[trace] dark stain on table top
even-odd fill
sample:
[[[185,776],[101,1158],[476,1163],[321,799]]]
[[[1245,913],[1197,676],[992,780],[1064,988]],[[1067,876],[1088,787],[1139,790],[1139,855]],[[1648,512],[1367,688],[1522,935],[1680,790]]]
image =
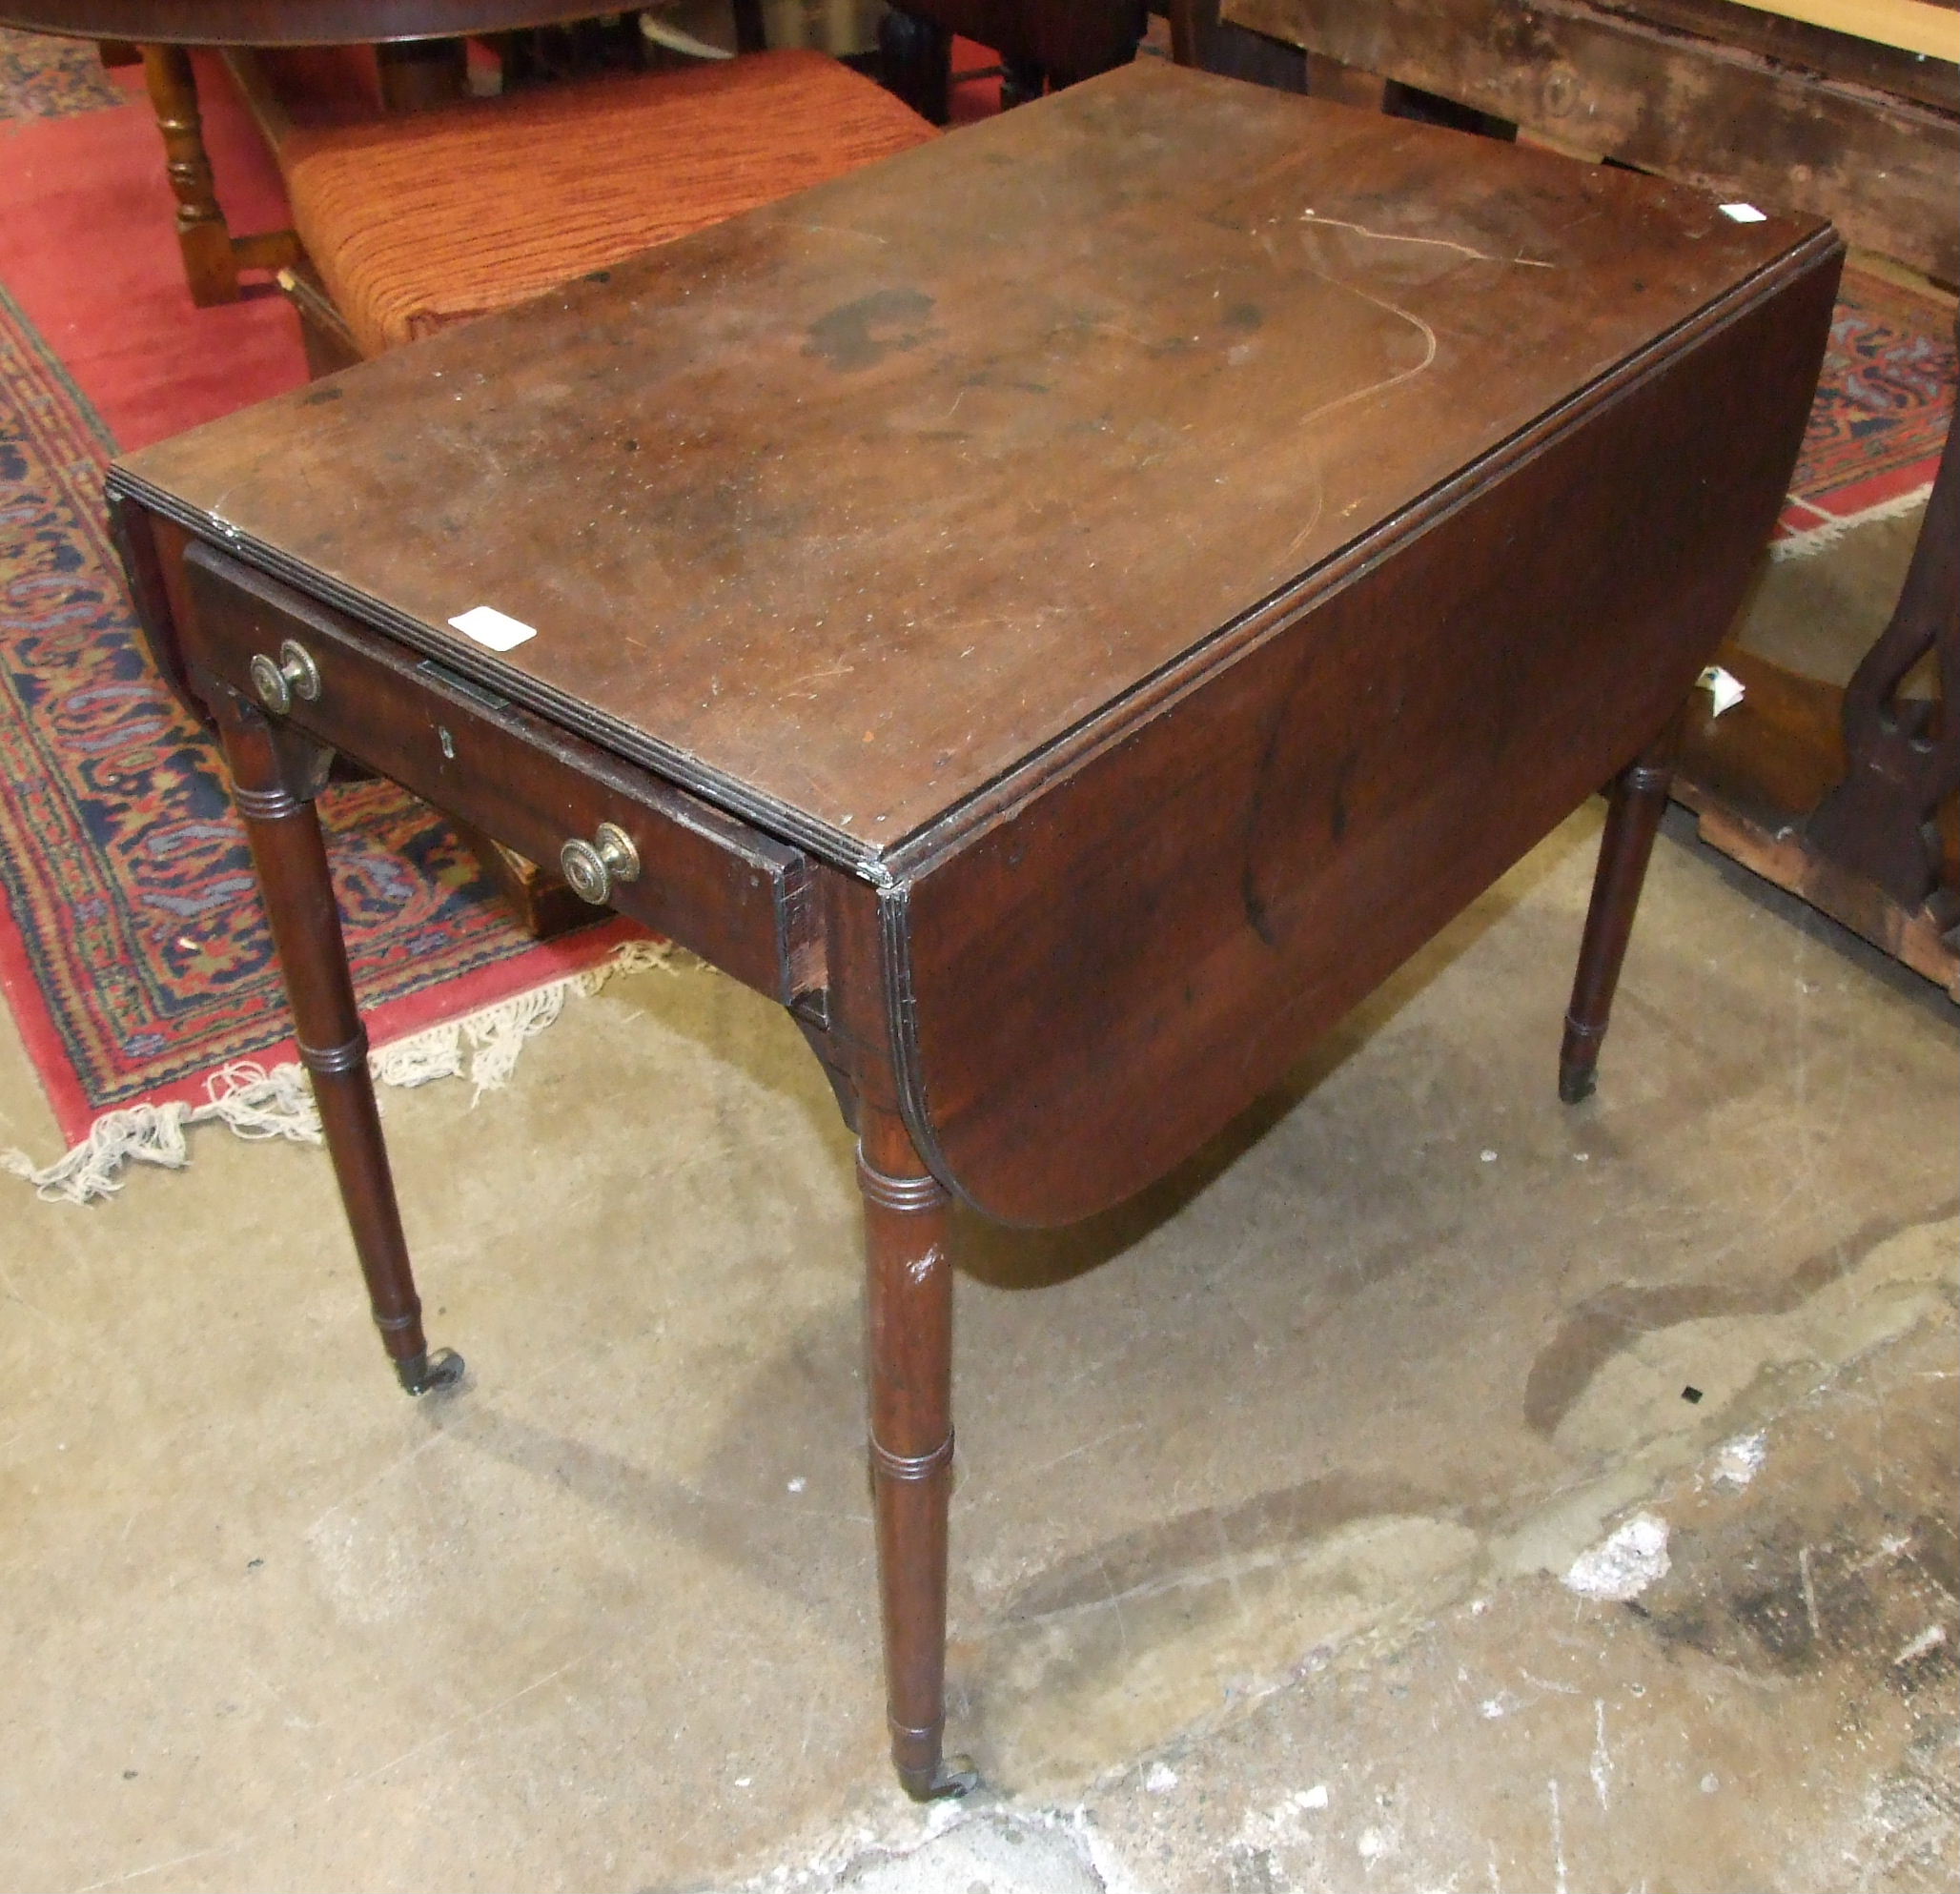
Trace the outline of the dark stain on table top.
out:
[[[1147,61],[632,260],[610,273],[160,444],[123,462],[117,481],[272,570],[300,571],[363,616],[859,871],[970,799],[1107,727],[1143,682],[1401,515],[1430,492],[1815,234],[1813,218],[1735,223],[1706,198],[1660,181],[1281,95]],[[482,604],[536,628],[536,638],[498,657],[448,628],[451,617]]]

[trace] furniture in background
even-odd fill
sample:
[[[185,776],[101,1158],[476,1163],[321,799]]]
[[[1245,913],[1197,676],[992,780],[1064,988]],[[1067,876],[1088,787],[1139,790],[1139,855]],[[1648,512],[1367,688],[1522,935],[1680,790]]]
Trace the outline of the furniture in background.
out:
[[[933,129],[888,92],[830,56],[812,51],[746,53],[681,71],[602,76],[338,126],[275,126],[275,144],[303,255],[292,281],[315,371],[330,370],[533,295],[689,231],[811,186],[934,136]]]
[[[1074,0],[1065,6],[1040,0],[904,0],[885,13],[878,31],[881,77],[914,109],[936,125],[949,120],[952,37],[959,35],[994,51],[1002,59],[1002,106],[1008,109],[1040,95],[1049,84],[1061,88],[1127,63],[1134,56],[1146,27],[1146,0]]]
[[[1298,46],[1317,61],[1425,90],[1593,156],[1621,161],[1726,198],[1811,211],[1830,217],[1849,241],[1950,283],[1960,278],[1960,221],[1954,217],[1954,181],[1960,162],[1960,12],[1927,0],[1223,0],[1224,18]],[[1835,17],[1846,24],[1839,31],[1813,23]]]
[[[1719,719],[1705,703],[1691,710],[1675,796],[1698,812],[1703,839],[1752,870],[1804,899],[1960,999],[1960,452],[1950,430],[1897,606],[1843,690],[1730,644],[1720,660],[1746,689],[1742,704]],[[1931,659],[1930,694],[1908,687]]]
[[[378,114],[358,125],[296,126],[282,114],[276,88],[234,60],[285,174],[302,256],[279,275],[297,307],[316,373],[547,288],[627,254],[898,149],[921,135],[917,124],[876,96],[870,82],[814,53],[784,54],[761,64],[764,26],[761,0],[735,0],[736,59],[682,72],[664,71],[600,90],[588,81],[518,99],[456,103],[440,116]],[[929,122],[944,123],[952,28],[996,31],[1014,57],[1039,57],[1060,84],[1133,58],[1143,15],[1140,0],[912,0],[912,12],[887,18],[914,28],[911,60],[893,64],[904,32],[889,31],[881,73],[889,92],[908,101],[926,76],[917,57],[920,33],[931,36],[939,101]]]
[[[1309,89],[1306,56],[1291,43],[1221,18],[1220,0],[1154,0],[1154,10],[1167,14],[1175,62],[1282,91],[1305,93]]]
[[[783,1003],[806,1036],[857,1134],[866,1232],[869,1437],[893,1762],[914,1796],[961,1792],[972,1778],[942,1753],[950,1410],[951,1198],[1015,1225],[1072,1223],[1142,1189],[1193,1152],[1603,782],[1615,784],[1560,1061],[1563,1093],[1588,1090],[1667,777],[1668,729],[1732,615],[1783,500],[1827,337],[1843,248],[1814,217],[1732,223],[1703,196],[1651,179],[1343,112],[1148,59],[770,206],[117,462],[110,491],[132,587],[158,660],[218,722],[382,1340],[411,1393],[456,1376],[423,1334],[312,802],[336,750],[357,756]]]
[[[194,301],[202,307],[237,298],[240,270],[276,271],[296,261],[299,248],[291,231],[233,234],[225,224],[205,150],[191,48],[300,48],[374,43],[393,49],[555,23],[590,12],[589,0],[0,0],[0,22],[29,31],[141,47],[147,84],[165,147],[167,171],[177,202],[176,232]],[[427,94],[431,61],[409,51],[382,59],[383,83],[397,103],[409,104]]]
[[[228,228],[206,153],[192,50],[220,49],[275,146],[296,128],[266,56],[322,47],[373,46],[378,59],[376,107],[391,112],[453,103],[462,92],[464,40],[476,37],[500,44],[515,67],[523,67],[525,43],[541,30],[573,27],[592,13],[588,0],[0,0],[0,21],[29,31],[93,39],[118,63],[141,57],[176,203],[177,235],[193,300],[200,307],[237,299],[241,272],[292,270],[304,264],[304,243],[293,230],[233,234]],[[909,11],[891,30],[888,53],[900,94],[941,102],[934,122],[944,122],[951,26],[981,23],[1002,38],[1012,70],[1026,79],[1034,61],[1045,61],[1059,80],[1098,72],[1134,53],[1142,0],[910,0]],[[762,0],[731,0],[738,52],[753,53],[765,48]]]

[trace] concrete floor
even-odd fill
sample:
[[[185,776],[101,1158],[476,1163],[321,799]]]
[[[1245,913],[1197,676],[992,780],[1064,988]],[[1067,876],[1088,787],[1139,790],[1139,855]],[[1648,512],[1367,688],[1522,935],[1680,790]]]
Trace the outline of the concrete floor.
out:
[[[1669,827],[1658,851],[1595,1101],[1562,1108],[1551,1076],[1599,814],[1578,815],[1365,1007],[1247,1122],[1144,1200],[1075,1232],[1033,1236],[963,1226],[952,1599],[953,1734],[988,1779],[969,1804],[913,1810],[886,1773],[860,1415],[857,1215],[847,1135],[787,1018],[699,967],[638,974],[566,1010],[499,1095],[447,1084],[386,1096],[387,1119],[434,1337],[468,1354],[468,1385],[422,1405],[397,1395],[367,1320],[322,1152],[199,1130],[185,1172],[138,1171],[113,1203],[72,1210],[0,1179],[0,1360],[9,1393],[0,1535],[0,1885],[24,1889],[858,1889],[1133,1894],[1304,1889],[1700,1890],[1946,1887],[1958,1865],[1955,1498],[1956,1012],[1938,993]],[[1671,1569],[1623,1603],[1575,1595],[1561,1576],[1621,1522],[1644,1513],[1667,1527]],[[17,1042],[3,1028],[0,1141],[49,1155],[56,1140]]]

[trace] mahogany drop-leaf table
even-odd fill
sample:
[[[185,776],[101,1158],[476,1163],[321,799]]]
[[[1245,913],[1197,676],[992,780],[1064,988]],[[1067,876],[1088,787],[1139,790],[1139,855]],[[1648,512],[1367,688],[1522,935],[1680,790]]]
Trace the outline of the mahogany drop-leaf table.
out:
[[[1152,1182],[1224,1126],[1327,1028],[1600,785],[1613,793],[1560,1070],[1568,1099],[1587,1090],[1666,782],[1669,727],[1731,616],[1777,512],[1813,391],[1842,251],[1815,218],[1736,215],[1680,187],[1144,62],[129,458],[110,477],[124,558],[158,661],[220,727],[377,1321],[412,1393],[456,1370],[424,1341],[312,799],[342,749],[784,1004],[806,1034],[857,1133],[866,1225],[870,1442],[894,1762],[917,1796],[970,1782],[941,1753],[950,1412],[949,1199],[1016,1225],[1081,1219]]]

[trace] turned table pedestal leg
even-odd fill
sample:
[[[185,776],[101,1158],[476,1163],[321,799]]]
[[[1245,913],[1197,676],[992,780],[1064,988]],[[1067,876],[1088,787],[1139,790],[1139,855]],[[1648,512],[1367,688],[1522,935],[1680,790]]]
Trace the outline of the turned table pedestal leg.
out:
[[[140,49],[147,89],[165,151],[167,175],[176,202],[175,228],[186,281],[194,305],[206,308],[240,299],[240,269],[277,271],[298,265],[302,255],[296,233],[286,229],[234,236],[218,199],[204,134],[195,71],[190,51],[180,45],[146,45]],[[225,59],[264,128],[280,109],[254,54],[236,48]]]
[[[1680,738],[1681,719],[1676,717],[1660,738],[1614,778],[1561,1052],[1559,1083],[1560,1097],[1568,1104],[1581,1102],[1596,1089],[1598,1062],[1623,958],[1662,813],[1665,806]]]
[[[207,307],[237,300],[239,292],[237,265],[232,237],[216,197],[211,164],[206,150],[194,74],[189,51],[181,46],[149,45],[142,49],[147,89],[165,147],[168,177],[176,201],[175,225],[186,278],[195,306]]]
[[[367,1041],[357,1006],[315,801],[331,753],[275,728],[249,704],[215,704],[237,808],[245,825],[295,1019],[300,1056],[307,1067],[378,1328],[401,1386],[413,1395],[457,1383],[464,1373],[462,1359],[449,1350],[428,1351],[367,1062]]]
[[[951,1280],[948,1195],[920,1161],[901,1122],[889,1114],[866,1106],[860,1111],[858,1174],[865,1214],[870,1470],[875,1508],[891,1754],[903,1786],[917,1800],[965,1794],[977,1780],[969,1766],[942,1757],[949,1507],[953,1442],[950,1409]]]

